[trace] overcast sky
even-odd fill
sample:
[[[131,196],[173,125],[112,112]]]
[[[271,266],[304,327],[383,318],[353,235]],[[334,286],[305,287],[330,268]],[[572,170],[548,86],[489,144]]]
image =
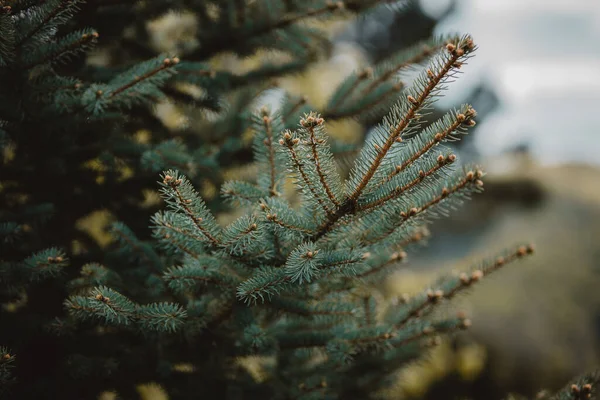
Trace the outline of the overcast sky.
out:
[[[542,163],[585,162],[600,165],[600,0],[458,0],[457,11],[438,26],[437,33],[454,32],[470,32],[479,46],[476,57],[470,61],[459,84],[452,85],[449,97],[439,105],[451,104],[461,92],[483,80],[488,80],[501,100],[502,106],[482,123],[476,139],[478,150],[485,155],[498,153],[519,144],[529,144],[533,153]],[[423,7],[433,13],[446,0],[421,0]]]

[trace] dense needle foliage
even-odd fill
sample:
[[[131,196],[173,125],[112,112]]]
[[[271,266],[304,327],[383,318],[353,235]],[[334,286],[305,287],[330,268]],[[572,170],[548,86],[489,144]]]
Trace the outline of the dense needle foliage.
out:
[[[277,110],[260,106],[260,95],[273,86],[272,78],[302,71],[330,47],[327,35],[308,21],[367,14],[374,8],[402,2],[294,0],[245,1],[162,0],[158,1],[0,0],[0,303],[0,386],[8,398],[95,398],[108,391],[123,399],[137,398],[136,385],[156,381],[172,399],[205,398],[341,399],[374,397],[394,384],[395,372],[439,343],[440,337],[468,327],[471,321],[462,313],[446,318],[434,316],[436,308],[474,285],[485,276],[534,252],[532,245],[520,244],[459,273],[441,277],[412,298],[383,299],[377,288],[428,237],[427,222],[444,215],[483,188],[483,172],[476,166],[462,165],[446,143],[460,139],[475,123],[476,111],[467,104],[433,122],[427,118],[433,104],[477,49],[470,35],[429,38],[344,78],[321,110],[311,106],[306,98],[286,94]],[[195,16],[193,39],[177,45],[177,54],[160,53],[147,30],[147,23],[172,12]],[[361,150],[346,146],[327,135],[325,123],[348,117],[376,128]],[[278,55],[241,74],[215,68],[212,58],[225,53],[248,56],[264,52]],[[111,244],[102,244],[79,224],[98,209],[111,212]],[[591,374],[556,394],[555,399],[592,399],[598,377]],[[171,128],[156,108],[173,104],[192,122]],[[257,167],[255,180],[225,180],[224,170],[234,164]],[[337,160],[340,152],[357,154],[349,172]],[[221,187],[221,196],[205,200],[198,193],[210,186]],[[422,71],[408,84],[403,73],[421,65]],[[151,200],[160,173],[161,202]],[[218,212],[232,212],[230,224],[220,224]],[[243,136],[252,132],[251,145]]]

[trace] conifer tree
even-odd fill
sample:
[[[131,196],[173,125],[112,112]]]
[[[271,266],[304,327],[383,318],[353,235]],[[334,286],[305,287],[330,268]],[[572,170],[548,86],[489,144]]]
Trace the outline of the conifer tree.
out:
[[[432,105],[476,49],[470,36],[432,38],[344,79],[323,110],[314,111],[304,98],[287,97],[278,110],[255,109],[255,98],[266,89],[268,78],[303,69],[327,43],[324,35],[300,22],[345,13],[363,14],[382,1],[200,1],[178,0],[129,3],[68,0],[0,0],[0,142],[2,146],[0,293],[3,305],[0,357],[0,384],[12,398],[94,398],[108,390],[123,398],[136,398],[135,385],[157,381],[172,399],[197,398],[262,399],[372,398],[392,383],[393,372],[420,356],[442,336],[468,327],[471,321],[461,313],[451,318],[433,318],[436,307],[465,291],[488,274],[534,252],[531,245],[518,245],[459,274],[442,277],[414,297],[382,301],[376,287],[427,238],[426,224],[483,189],[483,172],[477,167],[461,166],[445,143],[459,139],[475,122],[476,111],[467,104],[432,122],[425,118]],[[204,178],[221,184],[220,166],[244,150],[241,134],[250,126],[254,134],[252,149],[259,172],[255,182],[229,181],[222,184],[222,197],[245,213],[227,226],[220,226],[212,210],[226,209],[226,202],[205,202],[195,189]],[[198,20],[197,45],[179,54],[156,54],[143,32],[144,23],[171,10],[192,11]],[[362,148],[347,179],[338,164],[324,121],[351,117],[367,123],[380,122],[371,141]],[[164,98],[195,108],[219,113],[218,118],[180,133],[176,140],[151,109]],[[243,57],[260,49],[279,50],[290,56],[284,64],[265,63],[243,76],[212,69],[208,61],[214,55],[230,50]],[[115,244],[104,249],[74,229],[78,219],[104,206],[121,220],[110,225]],[[167,208],[152,216],[152,239],[146,234],[147,212],[138,203],[161,170],[160,191]],[[593,398],[598,376],[589,375],[556,395],[557,399]],[[110,62],[101,66],[86,65],[86,54],[95,44],[109,53]],[[427,66],[410,86],[397,80],[398,73],[420,63]],[[286,182],[291,179],[302,202],[298,208],[283,194]],[[150,131],[150,138],[140,139],[139,129]],[[73,240],[82,248],[73,251]]]

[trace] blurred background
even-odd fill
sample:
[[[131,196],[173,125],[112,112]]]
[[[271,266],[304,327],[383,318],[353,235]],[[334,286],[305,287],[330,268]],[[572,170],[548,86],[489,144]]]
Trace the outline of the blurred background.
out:
[[[436,104],[438,116],[450,108],[469,102],[478,112],[478,125],[455,148],[463,161],[479,163],[488,174],[485,193],[475,197],[469,205],[432,224],[430,242],[416,254],[410,254],[409,264],[390,279],[384,293],[391,297],[420,290],[440,272],[460,268],[517,243],[533,242],[537,251],[535,257],[508,268],[477,286],[469,295],[452,303],[444,312],[466,311],[472,317],[473,328],[435,350],[433,354],[400,374],[394,398],[421,399],[442,399],[449,390],[473,399],[494,399],[509,390],[533,396],[542,389],[557,389],[575,375],[600,367],[600,220],[600,143],[596,131],[597,111],[600,107],[600,2],[591,0],[418,0],[396,13],[385,7],[369,17],[351,21],[326,22],[335,44],[327,56],[302,73],[279,79],[277,88],[261,101],[277,106],[284,92],[306,96],[311,104],[321,107],[338,84],[353,71],[432,34],[470,33],[479,47],[477,54],[463,69],[465,73]],[[166,17],[149,28],[163,48],[170,48],[169,41],[185,41],[186,18]],[[357,143],[368,138],[369,128],[348,120],[329,124],[329,130],[339,139]],[[222,57],[212,61],[221,68],[241,71],[258,60]],[[173,115],[166,107],[163,118]]]

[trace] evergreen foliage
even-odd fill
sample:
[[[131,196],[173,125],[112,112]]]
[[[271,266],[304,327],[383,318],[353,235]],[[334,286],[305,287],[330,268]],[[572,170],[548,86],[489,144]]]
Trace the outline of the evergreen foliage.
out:
[[[0,0],[0,147],[3,156],[0,172],[0,290],[2,326],[0,347],[0,385],[11,398],[95,398],[109,390],[124,398],[137,398],[136,384],[158,382],[172,399],[205,398],[341,399],[374,397],[393,384],[394,373],[438,343],[440,337],[467,328],[471,322],[462,312],[453,317],[435,316],[435,310],[491,273],[534,252],[531,245],[518,245],[463,272],[442,277],[413,297],[388,300],[379,297],[378,287],[427,237],[426,225],[482,190],[484,173],[475,166],[463,166],[445,143],[456,140],[475,124],[476,111],[467,104],[432,122],[426,118],[433,104],[477,48],[469,36],[430,38],[345,78],[321,111],[301,99],[287,95],[278,110],[257,107],[258,96],[272,86],[270,78],[303,70],[328,46],[326,35],[304,21],[363,14],[390,1],[353,0],[338,2],[317,0],[112,2],[68,0]],[[192,41],[176,55],[155,51],[144,24],[171,11],[192,12],[199,26]],[[335,158],[338,145],[326,133],[325,121],[352,117],[365,124],[378,123],[371,139],[361,148],[348,177]],[[213,69],[210,58],[229,51],[244,57],[265,50],[284,53],[286,62],[266,62],[243,74]],[[116,216],[109,229],[114,242],[104,247],[76,227],[78,220],[102,208]],[[153,107],[167,100],[204,119],[173,133],[158,117]],[[599,377],[588,374],[553,398],[560,399],[592,398]],[[255,164],[258,170],[256,181],[223,180],[223,167],[231,162]],[[145,208],[140,204],[160,173],[160,194],[165,204]],[[220,185],[223,201],[201,198],[202,184]],[[214,211],[235,209],[242,214],[227,225],[221,224]],[[403,73],[418,65],[425,67],[409,86]],[[92,47],[109,60],[96,65],[88,59]],[[286,195],[289,182],[301,200],[299,206]],[[250,145],[241,138],[249,128],[254,136]],[[151,211],[152,236],[146,229]],[[243,367],[248,360],[256,362],[253,369]]]

